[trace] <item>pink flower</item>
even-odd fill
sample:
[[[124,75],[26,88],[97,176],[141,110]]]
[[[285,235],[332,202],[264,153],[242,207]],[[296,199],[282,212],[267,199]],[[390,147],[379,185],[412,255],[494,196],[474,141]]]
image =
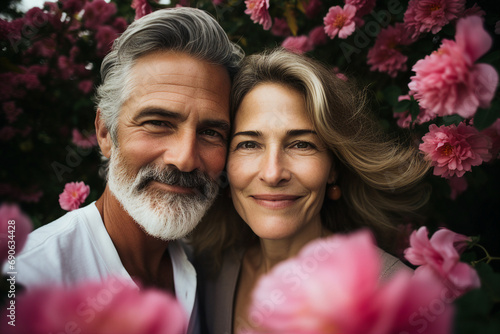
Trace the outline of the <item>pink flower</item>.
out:
[[[245,11],[246,14],[251,15],[251,19],[252,19],[254,23],[262,24],[264,30],[268,30],[271,28],[272,22],[271,16],[270,16],[268,11],[269,7],[269,0],[246,0],[245,3],[247,8]]]
[[[72,182],[66,184],[63,192],[59,196],[59,203],[62,209],[69,211],[71,211],[79,208],[81,204],[85,201],[90,192],[90,187],[86,185],[82,182]]]
[[[320,13],[322,5],[323,5],[321,1],[319,0],[309,0],[305,6],[305,13],[307,17],[307,18],[311,19],[315,17]]]
[[[72,132],[72,141],[76,146],[84,148],[90,148],[96,146],[97,144],[96,134],[89,134],[85,135],[85,136],[81,133],[75,128]]]
[[[103,334],[115,333],[124,334],[178,334],[185,333],[187,326],[187,318],[180,304],[170,295],[165,292],[154,289],[140,290],[136,287],[113,277],[102,283],[86,282],[70,289],[54,286],[49,286],[32,289],[16,298],[16,314],[19,319],[29,319],[29,321],[17,321],[15,327],[9,326],[6,320],[0,323],[0,329],[1,333],[23,334],[62,333]],[[2,317],[6,317],[4,309]]]
[[[5,116],[9,123],[12,123],[16,121],[18,116],[24,111],[20,108],[17,108],[15,101],[11,101],[7,102],[3,102],[3,110],[5,114]]]
[[[89,29],[97,30],[101,26],[107,22],[117,11],[116,4],[112,2],[108,3],[103,0],[95,0],[86,3],[84,7],[84,15],[83,13],[84,26]]]
[[[396,119],[397,117],[397,123],[399,127],[405,128],[409,128],[413,123],[411,114],[409,110],[402,112],[396,112],[393,114]],[[428,112],[423,108],[419,108],[420,111],[415,120],[414,123],[418,124],[422,124],[436,118],[436,115]],[[405,100],[410,100],[410,95],[403,95],[398,97],[398,102]]]
[[[136,15],[135,16],[135,20],[136,20],[142,17],[151,13],[152,13],[152,9],[150,4],[149,4],[148,0],[133,0],[131,6],[135,11]]]
[[[343,73],[339,71],[341,70],[337,67],[333,67],[332,69],[333,73],[337,76],[336,77],[344,81],[348,81],[348,77]]]
[[[103,25],[98,28],[95,37],[97,41],[97,54],[103,56],[108,53],[112,46],[113,42],[118,36],[117,32],[112,26]]]
[[[286,49],[290,51],[298,54],[302,54],[304,53],[312,50],[312,45],[307,36],[292,36],[288,37],[283,41],[281,46]]]
[[[486,13],[482,8],[477,5],[477,3],[473,3],[475,4],[470,8],[466,9],[462,14],[461,17],[474,16],[484,17],[486,14]]]
[[[286,20],[282,18],[274,18],[274,23],[271,29],[271,33],[275,36],[286,37],[290,35],[291,33],[290,29]]]
[[[62,2],[62,9],[66,12],[70,14],[75,14],[79,12],[83,9],[86,0],[65,0],[60,2]]]
[[[387,72],[392,77],[396,77],[399,71],[407,71],[407,66],[406,64],[408,57],[402,54],[398,47],[399,46],[407,43],[407,41],[402,24],[396,24],[396,26],[390,26],[381,30],[377,37],[375,44],[369,51],[367,57],[368,58],[367,63],[371,65],[370,70],[373,71]]]
[[[420,34],[431,31],[434,34],[440,31],[442,27],[449,23],[452,20],[459,18],[464,10],[465,6],[465,0],[411,0],[408,4],[408,8],[404,15],[404,23],[406,27],[411,34],[413,38],[417,38]]]
[[[500,149],[500,119],[497,119],[492,125],[482,131],[481,130],[481,134],[489,137],[492,143],[491,150],[490,148],[491,157],[490,161],[499,157]]]
[[[32,229],[32,224],[30,218],[22,212],[17,204],[8,204],[4,203],[0,205],[0,266],[7,260],[11,260],[8,257],[9,253],[9,249],[15,250],[15,254],[19,254],[24,246],[28,235]]]
[[[317,27],[312,29],[309,33],[309,37],[310,43],[314,46],[327,44],[327,36],[326,34],[323,26],[319,26]]]
[[[5,126],[1,128],[0,129],[0,141],[8,141],[14,137],[18,131],[14,128],[11,126]]]
[[[471,166],[477,166],[490,159],[492,155],[488,152],[491,147],[491,140],[486,136],[481,134],[473,127],[460,123],[458,127],[454,125],[437,127],[434,123],[429,126],[429,132],[422,138],[424,142],[420,144],[419,149],[425,153],[426,159],[431,160],[434,167],[433,175],[439,175],[445,178],[449,178],[455,176],[462,177],[466,171],[471,171]]]
[[[327,14],[324,18],[325,31],[332,40],[338,33],[339,38],[345,39],[349,36],[354,32],[356,27],[355,23],[354,18],[356,14],[356,9],[354,6],[346,4],[343,9],[339,6],[334,6],[330,8]]]
[[[418,313],[419,307],[427,307],[431,301],[441,298],[442,285],[433,278],[412,279],[410,273],[405,271],[397,273],[388,282],[379,283],[381,267],[379,253],[369,232],[362,231],[348,235],[340,235],[314,241],[304,247],[296,257],[280,263],[258,282],[253,294],[253,299],[249,313],[250,325],[255,328],[248,333],[317,333],[373,334],[377,333],[392,334],[404,332],[417,333],[417,327],[412,327],[409,320],[412,313]],[[449,304],[445,304],[441,313],[435,317],[434,321],[428,323],[428,333],[450,333],[453,307]]]
[[[415,275],[419,275],[425,272],[431,272],[439,278],[443,280],[446,285],[451,291],[456,298],[469,290],[480,287],[480,281],[476,271],[466,263],[460,262],[460,255],[466,248],[470,238],[443,228],[434,233],[430,240],[428,238],[428,229],[424,226],[418,230],[413,232],[410,238],[410,247],[405,252],[405,258],[412,264],[419,266],[415,271]]]
[[[368,14],[374,9],[376,0],[345,0],[345,4],[353,5],[356,9],[356,15],[358,18],[362,18],[363,16]]]
[[[454,200],[469,187],[466,179],[467,178],[454,176],[455,177],[452,177],[447,180],[451,190],[450,197],[453,201]]]
[[[93,88],[93,81],[91,80],[82,80],[78,85],[79,90],[85,94],[87,94],[91,92]]]
[[[488,51],[492,44],[492,39],[482,27],[482,21],[477,15],[458,20],[455,38],[456,42],[449,40],[443,40],[441,47],[430,55],[418,61],[413,67],[414,74],[408,86],[422,107],[440,116],[457,114],[468,119],[474,115],[478,107],[487,108],[493,98],[498,82],[498,74],[490,64],[474,64],[474,62]]]

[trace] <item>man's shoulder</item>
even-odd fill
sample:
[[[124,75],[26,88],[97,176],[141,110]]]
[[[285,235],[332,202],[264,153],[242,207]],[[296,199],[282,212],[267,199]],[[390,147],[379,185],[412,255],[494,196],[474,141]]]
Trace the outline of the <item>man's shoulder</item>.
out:
[[[71,245],[71,241],[75,241],[73,237],[83,237],[85,233],[81,233],[88,228],[87,224],[90,223],[89,216],[95,215],[95,211],[98,213],[97,209],[93,203],[85,207],[69,212],[52,222],[40,227],[29,234],[26,244],[20,256],[25,256],[30,253],[34,252],[38,252],[45,247],[57,247],[61,248],[65,245]]]

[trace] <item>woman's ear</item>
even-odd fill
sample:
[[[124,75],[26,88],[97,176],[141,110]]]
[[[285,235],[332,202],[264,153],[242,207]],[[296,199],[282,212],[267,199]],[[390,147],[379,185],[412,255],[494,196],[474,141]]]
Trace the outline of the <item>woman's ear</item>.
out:
[[[337,178],[337,172],[333,165],[332,165],[331,169],[329,173],[327,184],[334,184]]]
[[[101,117],[101,112],[98,108],[96,115],[95,122],[96,134],[98,143],[100,147],[102,153],[105,157],[110,158],[111,152],[112,142],[109,131],[104,121]]]

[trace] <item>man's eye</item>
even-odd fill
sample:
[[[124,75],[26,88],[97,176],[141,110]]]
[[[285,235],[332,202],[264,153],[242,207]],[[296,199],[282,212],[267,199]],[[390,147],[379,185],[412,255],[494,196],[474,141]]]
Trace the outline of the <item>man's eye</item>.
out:
[[[148,121],[144,122],[145,125],[149,125],[157,127],[163,127],[165,126],[170,127],[170,125],[163,121],[153,120]]]
[[[222,137],[222,135],[218,132],[214,130],[210,129],[205,129],[207,130],[202,131],[202,134],[213,137]]]

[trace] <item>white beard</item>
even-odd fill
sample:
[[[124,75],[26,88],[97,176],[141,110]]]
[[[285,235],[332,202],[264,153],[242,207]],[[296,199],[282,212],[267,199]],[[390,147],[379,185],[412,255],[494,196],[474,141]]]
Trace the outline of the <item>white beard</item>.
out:
[[[202,193],[192,194],[180,194],[149,188],[149,181],[152,176],[159,182],[169,184],[167,175],[172,168],[161,169],[156,166],[150,165],[143,166],[135,177],[127,174],[128,169],[118,148],[114,146],[109,163],[108,182],[109,188],[124,209],[147,234],[165,241],[183,238],[195,228],[215,199],[219,188],[217,182],[199,171],[203,186]],[[177,182],[173,181],[177,185],[186,186]]]

